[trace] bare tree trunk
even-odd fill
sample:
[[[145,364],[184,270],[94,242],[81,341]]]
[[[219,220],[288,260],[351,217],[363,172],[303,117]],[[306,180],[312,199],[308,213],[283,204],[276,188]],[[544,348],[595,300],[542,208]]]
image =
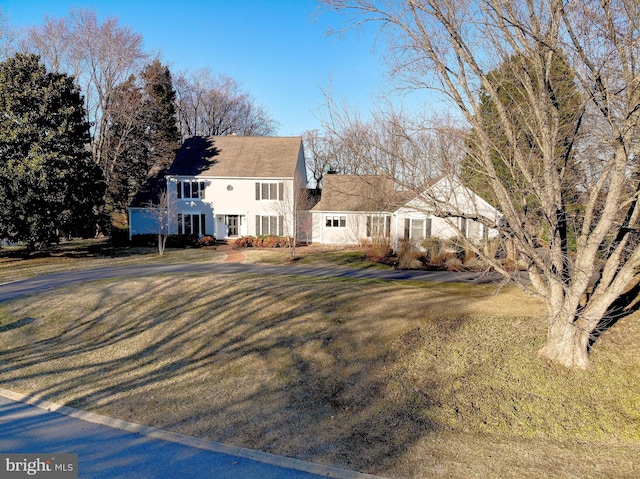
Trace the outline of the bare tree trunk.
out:
[[[549,311],[547,342],[539,354],[571,368],[587,368],[589,340],[600,322],[608,319],[609,309],[621,299],[640,267],[640,210],[637,179],[637,140],[640,129],[640,70],[637,60],[640,54],[640,4],[637,0],[581,1],[543,0],[489,0],[481,2],[446,0],[379,2],[372,0],[322,0],[331,8],[353,14],[351,27],[363,27],[368,21],[379,25],[388,42],[392,72],[408,90],[432,89],[449,99],[469,126],[464,148],[478,183],[486,186],[503,217],[497,226],[503,238],[513,243],[520,258],[527,263],[531,284],[521,284],[545,302]],[[406,190],[418,192],[403,176],[395,178]],[[399,163],[405,172],[408,156],[402,152]],[[353,122],[351,131],[361,132],[361,123]],[[376,158],[367,150],[362,158]]]
[[[589,367],[590,362],[588,354],[588,346],[591,333],[596,325],[590,326],[583,321],[575,320],[575,312],[560,309],[559,313],[550,313],[546,344],[540,349],[539,353],[542,357],[569,368],[585,369]]]

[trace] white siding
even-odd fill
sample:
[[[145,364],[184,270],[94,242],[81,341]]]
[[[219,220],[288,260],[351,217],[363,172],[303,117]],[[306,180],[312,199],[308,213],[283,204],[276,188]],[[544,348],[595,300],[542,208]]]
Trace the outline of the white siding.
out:
[[[159,217],[158,210],[154,208],[129,208],[129,219],[130,229],[129,233],[130,237],[134,235],[145,234],[157,234],[159,230],[158,225],[158,219]]]

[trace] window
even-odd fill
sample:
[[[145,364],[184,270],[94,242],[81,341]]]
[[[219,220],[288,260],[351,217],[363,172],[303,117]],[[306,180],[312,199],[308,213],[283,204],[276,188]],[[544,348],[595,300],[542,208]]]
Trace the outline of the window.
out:
[[[389,215],[372,215],[367,217],[367,237],[390,237],[390,231],[391,219]]]
[[[326,227],[339,228],[345,228],[346,226],[346,216],[327,216],[326,219]]]
[[[256,200],[283,200],[284,194],[284,183],[280,182],[256,182],[255,184]]]
[[[178,234],[185,234],[202,235],[206,234],[206,215],[198,213],[194,214],[187,213],[189,214],[178,214]]]
[[[203,181],[179,180],[177,183],[177,198],[196,199],[204,199],[205,195],[205,182]]]
[[[421,219],[406,218],[405,220],[404,237],[407,239],[423,240],[423,239],[431,237],[432,222],[431,218]]]
[[[265,235],[283,236],[283,230],[284,216],[270,216],[262,215],[264,216],[256,215],[256,236]]]

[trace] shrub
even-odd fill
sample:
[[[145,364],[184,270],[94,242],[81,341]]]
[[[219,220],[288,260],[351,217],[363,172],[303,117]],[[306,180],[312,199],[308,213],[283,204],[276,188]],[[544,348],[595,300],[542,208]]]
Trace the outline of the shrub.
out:
[[[415,249],[413,242],[409,239],[404,239],[399,243],[398,254],[398,269],[418,269],[422,267],[422,262],[418,258],[418,253]]]
[[[261,236],[257,237],[251,236],[245,236],[247,237],[242,237],[235,240],[235,245],[238,247],[254,247],[277,248],[290,247],[290,240],[288,237],[270,236]]]
[[[137,234],[132,236],[130,243],[132,246],[141,247],[152,247],[157,246],[158,234]]]
[[[278,237],[270,236],[266,236],[268,237],[263,238],[263,247],[270,248],[275,248],[279,247],[279,241]]]
[[[456,256],[449,256],[444,262],[444,267],[445,267],[447,271],[458,271],[462,269],[463,269],[461,259]]]
[[[392,252],[390,238],[386,237],[376,237],[371,240],[371,244],[367,246],[367,252],[366,250],[367,259],[371,261],[377,262],[388,257]]]
[[[466,252],[466,246],[464,242],[458,238],[454,238],[449,241],[448,249],[454,256],[462,261],[465,257],[467,253]]]
[[[429,261],[436,256],[437,256],[441,249],[441,243],[440,239],[436,238],[427,238],[422,241],[422,246]]]
[[[192,235],[181,234],[177,235],[168,235],[167,238],[166,247],[171,248],[178,248],[199,247],[199,239],[200,239],[198,235]]]
[[[114,226],[112,226],[110,234],[110,241],[111,245],[115,247],[126,246],[130,244],[129,237],[129,228],[121,228]]]
[[[488,263],[482,259],[474,255],[468,259],[465,259],[464,264],[465,268],[477,271],[481,271],[486,270],[490,267]]]
[[[216,239],[214,236],[210,235],[206,235],[201,238],[200,238],[198,242],[199,246],[214,246],[216,243]]]
[[[248,237],[244,236],[246,237],[240,237],[235,240],[234,244],[238,247],[252,247],[253,245],[253,239],[252,237]]]

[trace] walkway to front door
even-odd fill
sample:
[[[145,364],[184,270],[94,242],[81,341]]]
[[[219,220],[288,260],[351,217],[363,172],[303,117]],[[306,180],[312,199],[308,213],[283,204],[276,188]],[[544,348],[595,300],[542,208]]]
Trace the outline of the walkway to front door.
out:
[[[239,249],[234,246],[233,242],[229,244],[223,243],[216,245],[216,250],[226,255],[224,262],[229,263],[242,263],[245,257],[245,256]]]

